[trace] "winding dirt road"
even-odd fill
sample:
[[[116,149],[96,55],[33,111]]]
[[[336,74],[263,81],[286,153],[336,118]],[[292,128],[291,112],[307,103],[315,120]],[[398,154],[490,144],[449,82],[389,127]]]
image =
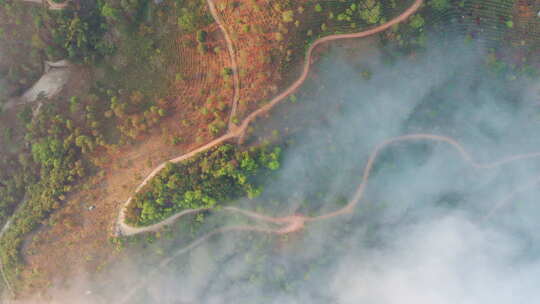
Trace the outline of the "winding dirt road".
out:
[[[476,169],[485,170],[494,169],[505,165],[514,162],[538,158],[540,158],[540,152],[513,155],[490,163],[481,163],[473,159],[470,153],[458,142],[454,139],[450,137],[440,135],[420,133],[421,134],[410,134],[392,138],[381,143],[375,147],[369,157],[364,169],[361,182],[346,206],[335,211],[322,215],[310,217],[301,215],[291,215],[283,217],[272,217],[251,211],[240,209],[236,207],[225,207],[221,210],[243,215],[257,221],[270,223],[280,225],[280,229],[275,230],[266,230],[257,226],[247,226],[247,231],[258,231],[262,230],[276,234],[288,234],[303,229],[305,223],[314,222],[334,218],[343,215],[352,213],[357,205],[362,199],[370,177],[374,164],[382,150],[393,144],[401,142],[422,141],[441,142],[449,145],[458,152],[462,159],[472,167]],[[483,219],[486,220],[493,216],[495,211],[504,206],[514,195],[527,189],[534,185],[540,183],[540,177],[536,177],[523,186],[516,189],[493,207]],[[211,210],[209,208],[187,210],[180,213],[174,220],[186,215]],[[200,239],[187,246],[198,243]],[[226,228],[216,230],[218,231],[222,230],[226,231]],[[207,239],[207,236],[203,236],[202,239]],[[213,235],[217,232],[210,232]]]
[[[308,77],[313,59],[313,51],[320,45],[332,41],[344,39],[361,38],[373,35],[379,33],[388,29],[394,25],[404,21],[417,11],[423,3],[423,0],[415,0],[415,2],[406,10],[398,16],[384,24],[362,32],[347,34],[339,34],[327,36],[316,40],[309,48],[306,54],[302,73],[298,79],[282,93],[276,96],[266,104],[246,117],[242,123],[237,127],[230,128],[228,132],[222,136],[190,152],[165,162],[156,167],[142,182],[135,190],[134,194],[138,193],[143,187],[165,167],[168,162],[177,163],[192,157],[199,153],[210,149],[230,139],[237,138],[240,143],[244,141],[249,125],[258,117],[270,111],[273,107],[293,93],[303,84]],[[127,206],[131,203],[133,197],[129,197],[122,207],[114,230],[114,234],[119,235],[134,235],[139,233],[156,231],[173,222],[184,215],[193,213],[203,210],[187,210],[172,216],[157,224],[145,227],[133,227],[126,224],[125,221]],[[217,14],[214,4],[212,0],[208,0],[210,10],[215,18]],[[219,17],[215,20],[219,23]]]

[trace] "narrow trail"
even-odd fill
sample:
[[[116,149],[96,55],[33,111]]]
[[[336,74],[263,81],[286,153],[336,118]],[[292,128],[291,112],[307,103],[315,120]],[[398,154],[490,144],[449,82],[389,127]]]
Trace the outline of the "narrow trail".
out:
[[[284,91],[272,99],[266,104],[246,117],[240,126],[231,128],[227,133],[216,139],[190,152],[165,162],[156,167],[139,185],[134,192],[135,195],[170,162],[177,163],[192,157],[199,153],[210,149],[230,139],[237,138],[240,144],[244,141],[249,125],[258,117],[267,113],[276,105],[298,89],[305,81],[309,74],[313,60],[313,51],[320,45],[331,41],[344,39],[361,38],[373,35],[379,33],[388,29],[394,25],[402,22],[408,18],[420,8],[425,0],[416,0],[413,4],[398,16],[384,24],[380,25],[368,30],[356,33],[332,35],[317,39],[309,48],[306,54],[302,73],[296,81]],[[132,202],[132,196],[127,199],[122,207],[115,225],[114,235],[134,235],[139,233],[156,231],[178,219],[182,215],[176,214],[154,225],[145,227],[134,227],[130,226],[125,223],[126,213],[127,206]],[[214,6],[212,0],[208,0],[209,5],[211,6],[210,10],[217,14]],[[195,210],[185,210],[189,213],[198,212]]]
[[[196,209],[188,209],[178,213],[168,218],[161,222],[151,225],[143,227],[134,227],[128,226],[129,230],[121,235],[128,236],[135,235],[141,233],[152,231],[157,231],[161,229],[165,226],[173,224],[178,219],[189,215],[207,211],[210,211],[214,208],[200,208]],[[300,220],[294,216],[287,217],[283,218],[279,217],[272,217],[257,213],[237,208],[232,206],[230,207],[223,207],[219,210],[233,213],[237,213],[256,220],[270,223],[277,224],[291,223]]]
[[[67,0],[62,3],[55,3],[54,1],[50,0],[20,0],[24,2],[29,2],[38,4],[42,4],[46,3],[49,7],[49,9],[54,10],[61,10],[65,8],[68,5],[69,1],[70,0]]]
[[[519,194],[526,191],[539,184],[540,184],[540,176],[537,176],[524,185],[517,188],[512,191],[508,194],[502,199],[498,201],[490,211],[483,217],[481,221],[484,222],[489,221],[496,213],[498,211],[508,204],[509,204],[510,200]]]
[[[233,75],[234,94],[231,112],[229,116],[228,127],[228,131],[230,131],[236,127],[233,121],[237,114],[237,109],[240,96],[240,87],[239,70],[238,65],[236,59],[236,54],[235,49],[229,34],[219,15],[215,6],[214,0],[207,0],[208,7],[213,18],[218,25],[222,32],[224,36],[228,50],[231,63],[231,67]]]

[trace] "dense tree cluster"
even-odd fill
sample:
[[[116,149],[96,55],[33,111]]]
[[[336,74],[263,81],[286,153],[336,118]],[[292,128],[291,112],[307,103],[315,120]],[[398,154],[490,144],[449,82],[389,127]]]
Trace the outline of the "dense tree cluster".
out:
[[[201,208],[212,208],[237,198],[245,196],[252,198],[258,196],[263,189],[261,185],[265,177],[272,171],[277,170],[280,166],[280,160],[281,148],[277,146],[271,147],[267,145],[241,150],[232,144],[225,144],[210,151],[201,154],[184,162],[175,164],[170,163],[135,196],[129,206],[126,219],[128,223],[139,226],[155,223],[181,210]]]

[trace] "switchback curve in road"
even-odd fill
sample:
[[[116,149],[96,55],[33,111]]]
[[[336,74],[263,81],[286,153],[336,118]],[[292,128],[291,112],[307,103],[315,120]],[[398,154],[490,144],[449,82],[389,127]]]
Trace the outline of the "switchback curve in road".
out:
[[[368,30],[356,33],[332,35],[317,39],[309,48],[306,54],[303,70],[300,76],[294,83],[281,93],[273,98],[266,104],[246,117],[238,127],[229,129],[227,133],[216,139],[190,152],[165,162],[156,167],[139,185],[135,190],[134,194],[138,193],[145,185],[165,167],[168,162],[177,163],[183,161],[220,144],[230,139],[238,138],[239,142],[243,142],[250,123],[260,116],[268,112],[281,101],[297,90],[305,81],[308,77],[313,59],[313,51],[320,45],[331,41],[344,39],[361,38],[373,35],[389,29],[391,27],[404,21],[417,11],[425,1],[423,0],[415,0],[413,4],[398,16],[384,24],[380,25]],[[133,227],[126,224],[125,219],[127,207],[131,202],[133,196],[130,196],[121,208],[119,216],[115,224],[114,235],[134,235],[139,233],[156,231],[178,219],[179,215],[174,215],[154,225],[146,227]],[[209,5],[215,9],[212,0],[208,0]],[[185,210],[187,212],[192,213],[196,211]]]

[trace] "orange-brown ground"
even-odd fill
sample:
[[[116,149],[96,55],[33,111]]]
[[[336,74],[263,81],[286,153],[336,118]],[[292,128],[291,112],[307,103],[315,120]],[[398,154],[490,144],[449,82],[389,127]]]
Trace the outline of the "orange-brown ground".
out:
[[[309,25],[302,22],[310,16],[305,16],[303,7],[308,1],[304,0],[292,2],[290,9],[280,6],[276,1],[266,0],[227,0],[218,2],[217,8],[227,26],[238,55],[238,61],[240,81],[240,97],[237,120],[241,121],[244,117],[286,86],[291,83],[282,72],[284,65],[289,63],[290,67],[297,67],[300,60],[293,60],[293,53],[302,59],[303,46],[299,49],[295,49],[294,43],[303,43],[305,37],[300,37],[301,33],[305,33]],[[292,11],[294,21],[285,22],[282,16],[285,11]],[[296,78],[300,71],[294,69],[292,78]],[[294,25],[297,19],[299,25]]]

